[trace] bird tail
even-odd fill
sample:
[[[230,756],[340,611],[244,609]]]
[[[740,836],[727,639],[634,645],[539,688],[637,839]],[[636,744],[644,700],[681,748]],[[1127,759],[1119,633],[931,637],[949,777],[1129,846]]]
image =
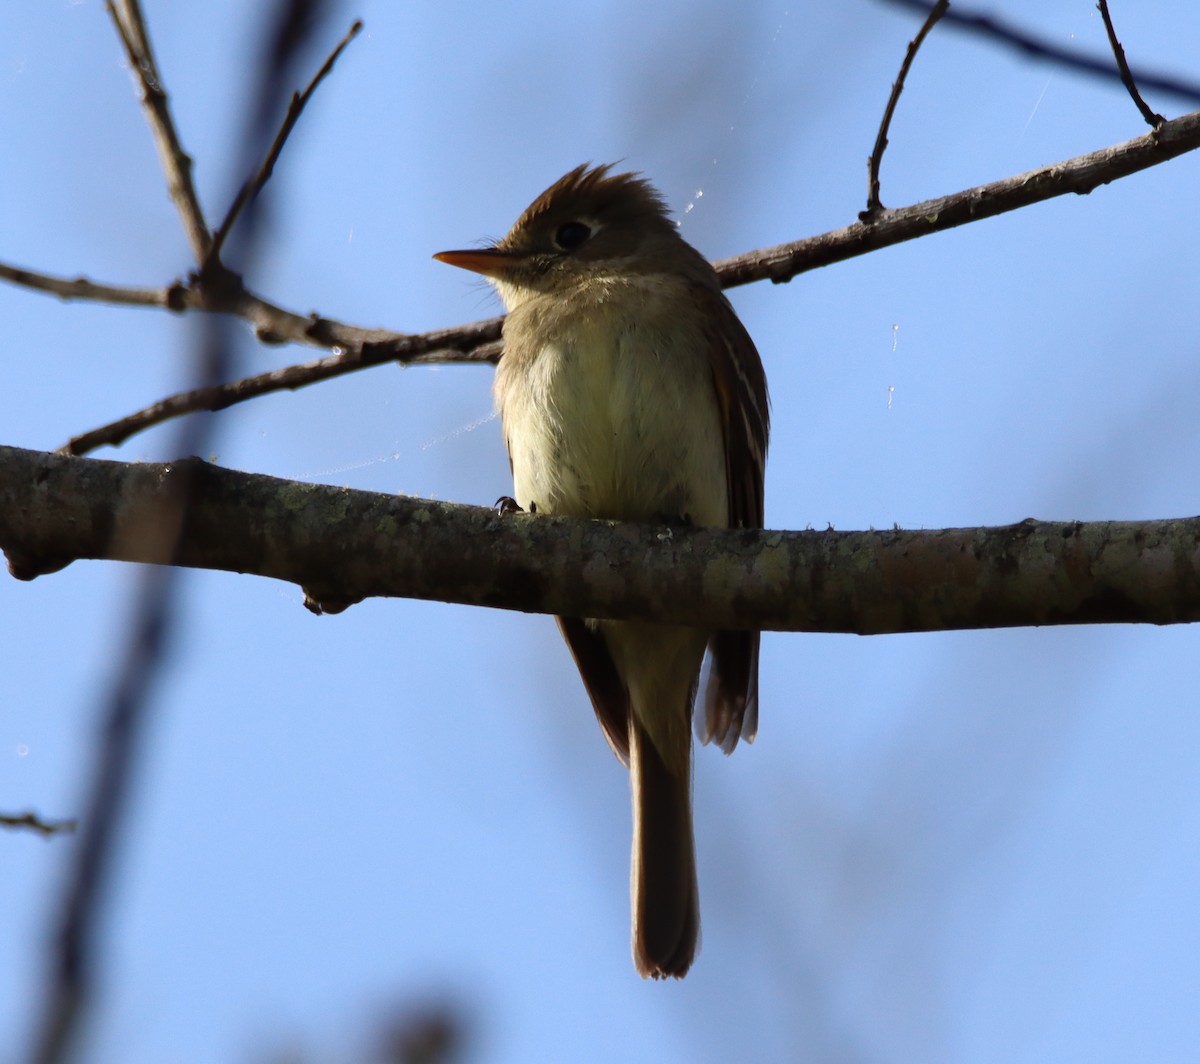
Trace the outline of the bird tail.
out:
[[[634,826],[631,883],[633,921],[632,942],[634,964],[642,977],[684,977],[693,961],[699,939],[699,911],[691,803],[691,761],[690,754],[678,759],[681,771],[672,771],[634,713],[629,721],[629,751]]]

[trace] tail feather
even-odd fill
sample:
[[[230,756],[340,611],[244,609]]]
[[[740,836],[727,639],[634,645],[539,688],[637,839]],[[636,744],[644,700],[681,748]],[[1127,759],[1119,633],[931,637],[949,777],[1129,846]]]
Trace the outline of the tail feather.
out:
[[[636,968],[643,977],[684,977],[696,953],[699,935],[699,909],[691,808],[690,756],[682,759],[682,775],[671,771],[635,717],[630,721],[629,740],[634,826],[631,885],[633,917],[633,955]]]

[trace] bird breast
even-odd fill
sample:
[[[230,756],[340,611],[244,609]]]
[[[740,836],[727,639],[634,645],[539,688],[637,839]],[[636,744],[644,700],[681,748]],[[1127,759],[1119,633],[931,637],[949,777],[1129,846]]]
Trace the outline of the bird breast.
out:
[[[687,517],[697,525],[727,525],[728,517],[723,436],[705,337],[696,313],[694,324],[678,308],[689,306],[686,287],[654,278],[643,278],[616,291],[609,285],[564,295],[546,294],[519,303],[505,324],[505,350],[496,377],[496,397],[512,464],[517,500],[524,508],[575,516],[645,521]]]

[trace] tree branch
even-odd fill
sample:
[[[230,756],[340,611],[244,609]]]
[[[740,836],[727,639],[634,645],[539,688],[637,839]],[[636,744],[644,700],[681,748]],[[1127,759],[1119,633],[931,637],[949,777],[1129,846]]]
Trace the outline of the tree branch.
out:
[[[334,350],[333,356],[174,395],[67,441],[62,451],[82,455],[102,445],[116,445],[140,431],[189,412],[218,410],[260,395],[300,387],[387,362],[422,363],[497,362],[501,318],[415,335],[352,326],[317,314],[299,315],[246,290],[239,276],[198,273],[160,289],[108,285],[82,278],[68,279],[0,263],[0,279],[68,299],[81,299],[228,314],[250,322],[263,343],[294,343]],[[765,279],[785,283],[802,272],[1071,192],[1084,195],[1094,188],[1200,147],[1199,111],[1162,124],[1152,134],[1020,175],[893,211],[878,206],[878,158],[886,141],[886,114],[873,156],[872,199],[865,221],[807,239],[758,250],[715,263],[726,288]],[[130,60],[142,82],[144,99],[172,192],[196,251],[198,238],[192,230],[205,225],[190,177],[190,160],[179,145],[136,0],[122,0],[123,18],[109,0],[108,6]],[[261,187],[300,109],[296,100],[250,190]],[[357,31],[356,22],[299,99],[306,100]],[[947,17],[992,32],[1013,35],[985,17],[951,12]],[[908,0],[892,0],[923,10],[930,17],[906,57],[906,65],[941,7]],[[201,263],[208,261],[211,239],[205,227]],[[891,110],[903,81],[903,70],[888,105]],[[223,228],[237,216],[239,199],[231,208]]]
[[[106,284],[83,277],[69,278],[52,275],[0,262],[0,278],[22,287],[56,296],[65,301],[80,300],[106,303],[116,305],[157,307],[183,311],[188,297],[188,288],[180,281],[164,288],[143,288]]]
[[[909,43],[898,76],[893,85],[877,135],[873,150],[868,162],[869,172],[869,191],[866,209],[858,215],[861,222],[869,222],[883,209],[880,199],[880,185],[879,172],[883,155],[888,144],[888,133],[893,115],[912,63],[925,38],[949,7],[949,0],[937,0],[916,36]]]
[[[1007,527],[926,531],[798,532],[674,528],[529,515],[498,516],[493,510],[289,481],[227,470],[193,459],[163,465],[114,463],[0,446],[0,541],[14,576],[28,580],[86,557],[166,564],[161,539],[150,534],[175,481],[187,476],[191,493],[187,518],[172,557],[181,566],[255,574],[298,584],[317,603],[337,607],[372,596],[417,598],[532,612],[650,620],[712,627],[870,634],[1018,626],[1121,622],[1165,624],[1200,621],[1200,518],[1139,522],[1023,522]]]
[[[183,149],[170,112],[169,100],[157,67],[138,0],[122,0],[120,13],[112,0],[106,0],[106,8],[115,25],[130,64],[141,85],[142,101],[154,138],[171,197],[175,203],[196,262],[204,263],[211,243],[211,238],[192,178],[192,159]]]
[[[1114,54],[1120,76],[1122,81],[1146,122],[1153,128],[1158,129],[1165,120],[1164,116],[1153,111],[1146,103],[1139,91],[1129,66],[1124,49],[1116,33],[1108,7],[1107,0],[1099,0],[1097,7],[1101,14],[1109,41]]]
[[[1027,56],[1048,61],[1067,70],[1099,77],[1110,82],[1120,77],[1119,73],[1107,60],[1053,45],[1011,24],[989,15],[966,10],[956,4],[946,13],[944,26],[983,35],[990,40],[1009,46]],[[1169,94],[1186,101],[1193,106],[1200,104],[1200,85],[1174,77],[1140,70],[1135,72],[1137,82],[1147,89]],[[926,15],[934,5],[926,0],[883,0],[894,6],[903,7]]]
[[[246,290],[203,291],[190,282],[166,289],[144,304],[230,314],[252,322],[261,341],[343,349],[336,355],[204,389],[175,394],[121,419],[70,439],[61,450],[79,456],[103,445],[116,445],[139,431],[190,412],[219,410],[252,397],[304,386],[388,362],[435,364],[499,361],[502,317],[420,334],[406,334],[351,326],[315,313],[305,316],[285,310]],[[810,238],[745,253],[714,263],[725,289],[766,279],[781,284],[804,272],[1070,193],[1087,194],[1097,187],[1200,148],[1200,111],[1168,121],[1155,131],[1111,147],[991,183],[902,208],[882,210],[869,224],[860,222]],[[95,283],[81,279],[70,281],[0,264],[0,278],[69,298]],[[128,289],[126,293],[155,291]]]
[[[20,814],[0,814],[0,827],[12,829],[25,829],[36,833],[46,838],[62,834],[74,833],[77,827],[77,822],[72,819],[51,821],[44,819],[31,811]]]
[[[362,29],[363,22],[357,19],[320,68],[302,93],[293,93],[286,115],[263,161],[254,174],[243,183],[213,237],[209,251],[201,265],[202,274],[213,267],[219,259],[220,253],[231,230],[246,203],[260,192],[272,175],[276,163],[291,132],[315,90],[331,71],[341,54]]]
[[[1200,148],[1200,111],[1165,122],[1158,130],[1100,150],[960,192],[896,209],[884,209],[871,224],[858,223],[804,240],[751,252],[715,263],[725,288],[765,279],[783,284],[801,273],[886,247],[977,221],[1071,193],[1084,195],[1103,185]]]
[[[453,362],[497,362],[500,350],[499,338],[502,319],[493,318],[467,326],[409,337],[380,331],[381,341],[356,343],[349,351],[241,379],[227,384],[195,389],[170,396],[119,420],[72,438],[60,449],[63,454],[83,455],[102,445],[116,445],[143,430],[184,414],[200,410],[216,411],[251,398],[287,389],[294,389],[382,363],[415,364]],[[341,326],[326,319],[313,318],[308,325],[315,330]],[[456,358],[447,358],[447,351],[466,344],[470,349]]]

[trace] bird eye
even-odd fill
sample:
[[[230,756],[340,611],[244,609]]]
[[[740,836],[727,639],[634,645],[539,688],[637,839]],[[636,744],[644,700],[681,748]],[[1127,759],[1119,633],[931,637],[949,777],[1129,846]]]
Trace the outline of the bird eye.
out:
[[[575,250],[583,244],[592,234],[592,230],[587,224],[577,221],[572,221],[563,224],[557,229],[554,239],[558,247],[567,251]]]

